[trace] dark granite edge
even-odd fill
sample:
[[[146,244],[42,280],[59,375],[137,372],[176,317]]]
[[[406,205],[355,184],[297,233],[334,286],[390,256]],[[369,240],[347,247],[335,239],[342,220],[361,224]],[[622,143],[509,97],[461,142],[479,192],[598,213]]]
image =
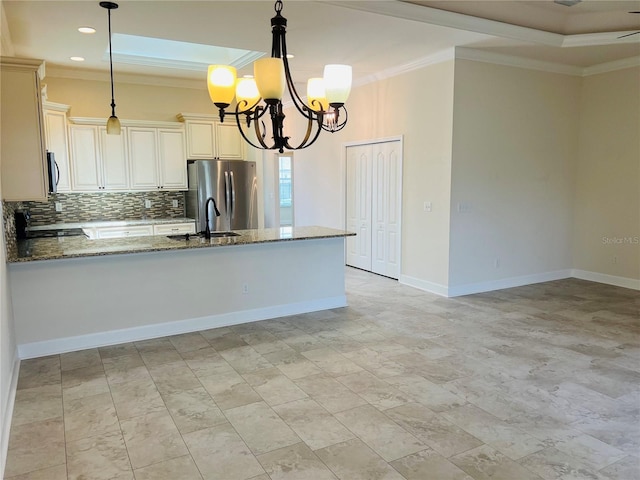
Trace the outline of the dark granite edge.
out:
[[[72,245],[66,251],[59,250],[27,256],[12,255],[7,257],[7,263],[20,264],[38,261],[55,260],[153,252],[190,250],[195,249],[294,241],[348,237],[357,235],[351,232],[321,227],[300,227],[296,229],[299,233],[282,237],[273,235],[279,229],[253,230],[239,230],[241,236],[233,237],[214,238],[207,240],[197,238],[189,240],[171,240],[164,236],[148,236],[129,238],[91,240],[74,237],[65,241]],[[41,246],[49,244],[55,249],[59,248],[58,239],[33,239],[20,242],[37,242]],[[73,251],[75,242],[77,251]]]

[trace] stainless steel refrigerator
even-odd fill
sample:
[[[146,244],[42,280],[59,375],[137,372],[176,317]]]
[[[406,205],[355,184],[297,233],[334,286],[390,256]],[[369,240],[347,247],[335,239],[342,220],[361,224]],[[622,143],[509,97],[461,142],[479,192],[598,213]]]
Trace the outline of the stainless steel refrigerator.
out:
[[[256,168],[255,162],[238,160],[194,160],[188,162],[188,191],[186,197],[186,213],[188,217],[195,218],[198,232],[205,231],[207,214],[205,207],[209,198],[213,198],[221,216],[216,216],[213,202],[208,203],[208,210],[209,228],[211,232],[258,228],[257,200],[258,198]]]

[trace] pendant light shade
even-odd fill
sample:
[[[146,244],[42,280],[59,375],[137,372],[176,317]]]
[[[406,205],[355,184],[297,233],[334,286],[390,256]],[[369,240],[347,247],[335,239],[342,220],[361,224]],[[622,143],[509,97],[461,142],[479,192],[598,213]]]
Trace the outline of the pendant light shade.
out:
[[[352,68],[348,65],[329,64],[324,67],[324,81],[327,99],[332,106],[337,105],[341,106],[345,103],[350,93],[352,78]]]
[[[238,111],[242,112],[251,111],[260,100],[260,95],[254,78],[241,78],[237,80],[236,87],[236,99],[238,106]]]
[[[284,92],[286,81],[283,60],[280,58],[267,57],[254,61],[254,75],[259,93],[263,99],[267,102],[277,103],[276,100],[281,100]]]
[[[235,67],[222,65],[210,65],[208,68],[208,80],[207,82],[209,94],[212,101],[219,108],[225,108],[229,106],[233,100],[235,94],[237,73]]]
[[[115,113],[114,87],[113,74],[112,48],[111,41],[111,10],[118,8],[118,4],[112,2],[104,1],[99,3],[100,7],[107,9],[108,13],[109,52],[110,70],[111,96],[111,115],[107,122],[106,129],[106,133],[110,135],[121,135],[121,127],[120,122]]]
[[[107,121],[106,129],[106,133],[110,135],[120,135],[121,133],[121,125],[119,119],[115,116],[111,115]]]

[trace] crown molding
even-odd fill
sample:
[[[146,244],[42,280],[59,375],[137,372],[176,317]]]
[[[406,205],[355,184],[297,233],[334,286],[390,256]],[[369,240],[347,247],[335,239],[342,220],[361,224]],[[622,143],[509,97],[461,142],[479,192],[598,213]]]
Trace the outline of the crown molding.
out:
[[[463,47],[456,47],[455,52],[456,59],[462,59],[482,62],[515,67],[582,77],[640,66],[640,57],[632,57],[583,68],[561,64],[546,62],[514,56]]]
[[[582,76],[584,68],[531,59],[515,56],[503,54],[463,47],[456,47],[455,52],[456,59],[460,59],[476,61],[501,65],[528,69],[575,76]]]
[[[619,32],[607,32],[583,34],[565,35],[561,47],[565,48],[570,47],[600,46],[605,45],[611,45],[625,43],[640,43],[640,35],[636,36],[632,36],[622,39],[617,37],[628,34],[633,33],[633,31],[623,31]]]
[[[584,68],[582,76],[589,76],[598,74],[607,73],[619,70],[636,67],[640,67],[640,56],[615,61],[613,62],[609,62]]]
[[[140,85],[185,88],[201,90],[206,89],[206,82],[202,80],[160,76],[132,74],[120,71],[117,75],[117,83],[135,84]],[[47,66],[47,77],[54,78],[75,79],[104,82],[109,83],[109,70],[102,71],[79,69],[57,66]]]
[[[150,120],[119,119],[122,126],[127,127],[146,127],[169,128],[180,129],[184,128],[184,124],[179,122],[156,121]],[[68,119],[71,124],[82,125],[92,125],[105,126],[107,120],[104,118],[80,117],[71,117]]]
[[[476,17],[468,15],[397,1],[376,1],[372,2],[352,1],[324,1],[322,2],[336,6],[405,19],[489,35],[550,46],[560,47],[565,39],[564,35],[544,31]]]
[[[358,81],[354,83],[354,86],[360,86],[400,75],[424,68],[428,66],[437,64],[456,59],[454,48],[449,48],[405,64],[393,67],[359,79]]]
[[[42,104],[44,109],[49,110],[67,113],[70,109],[69,105],[59,103],[51,102],[47,100],[43,100]]]

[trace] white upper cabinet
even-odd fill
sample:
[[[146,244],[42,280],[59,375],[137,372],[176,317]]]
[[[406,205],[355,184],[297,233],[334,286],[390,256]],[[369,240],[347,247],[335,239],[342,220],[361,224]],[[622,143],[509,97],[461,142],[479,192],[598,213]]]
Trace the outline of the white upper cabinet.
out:
[[[44,66],[41,60],[0,57],[0,115],[2,127],[0,131],[0,156],[2,187],[2,199],[9,201],[46,201],[48,194],[48,179],[46,165],[44,124],[40,86],[40,79],[44,77]]]
[[[156,130],[152,128],[129,128],[128,132],[131,180],[131,185],[132,189],[141,190],[150,190],[160,188],[159,175],[157,161],[158,160]]]
[[[145,191],[161,189],[180,190],[187,190],[187,169],[185,145],[185,133],[183,125],[175,122],[120,121],[123,125],[121,135],[107,135],[104,122],[99,119],[72,118],[69,127],[71,158],[70,162],[72,175],[71,191],[76,192],[107,191]]]
[[[128,127],[130,167],[131,171],[131,188],[135,190],[145,190],[164,189],[183,190],[187,189],[187,184],[184,131],[180,129],[146,128]]]
[[[215,125],[217,153],[217,157],[223,159],[242,159],[246,158],[245,147],[245,142],[239,131],[234,117],[230,117],[224,123],[216,122]]]
[[[71,168],[72,174],[71,191],[78,192],[108,191],[129,190],[126,148],[126,135],[106,135],[106,127],[87,125],[69,125],[71,149]]]
[[[67,113],[70,106],[47,102],[43,102],[45,127],[46,145],[47,151],[54,153],[56,165],[56,170],[57,192],[64,193],[71,191],[71,183],[69,161],[69,146],[67,130]]]
[[[185,136],[183,130],[167,129],[158,129],[158,161],[161,184],[162,188],[173,189],[183,189],[187,188],[187,174],[185,152]]]
[[[100,149],[99,146],[99,132],[97,126],[79,125],[70,125],[69,129],[71,148],[72,172],[72,182],[71,184],[73,191],[79,191],[83,192],[98,191],[102,189]]]
[[[211,159],[216,157],[215,142],[215,131],[213,122],[199,121],[187,121],[186,125],[187,135],[187,155],[189,159]]]
[[[111,191],[118,190],[127,190],[129,187],[127,161],[126,136],[124,134],[118,135],[107,135],[106,130],[106,126],[99,127],[102,176],[102,189]]]
[[[184,114],[178,114],[178,119],[185,122],[187,135],[187,159],[211,159],[215,158],[226,159],[246,159],[245,141],[238,130],[235,118],[228,116],[223,124],[213,115]]]

